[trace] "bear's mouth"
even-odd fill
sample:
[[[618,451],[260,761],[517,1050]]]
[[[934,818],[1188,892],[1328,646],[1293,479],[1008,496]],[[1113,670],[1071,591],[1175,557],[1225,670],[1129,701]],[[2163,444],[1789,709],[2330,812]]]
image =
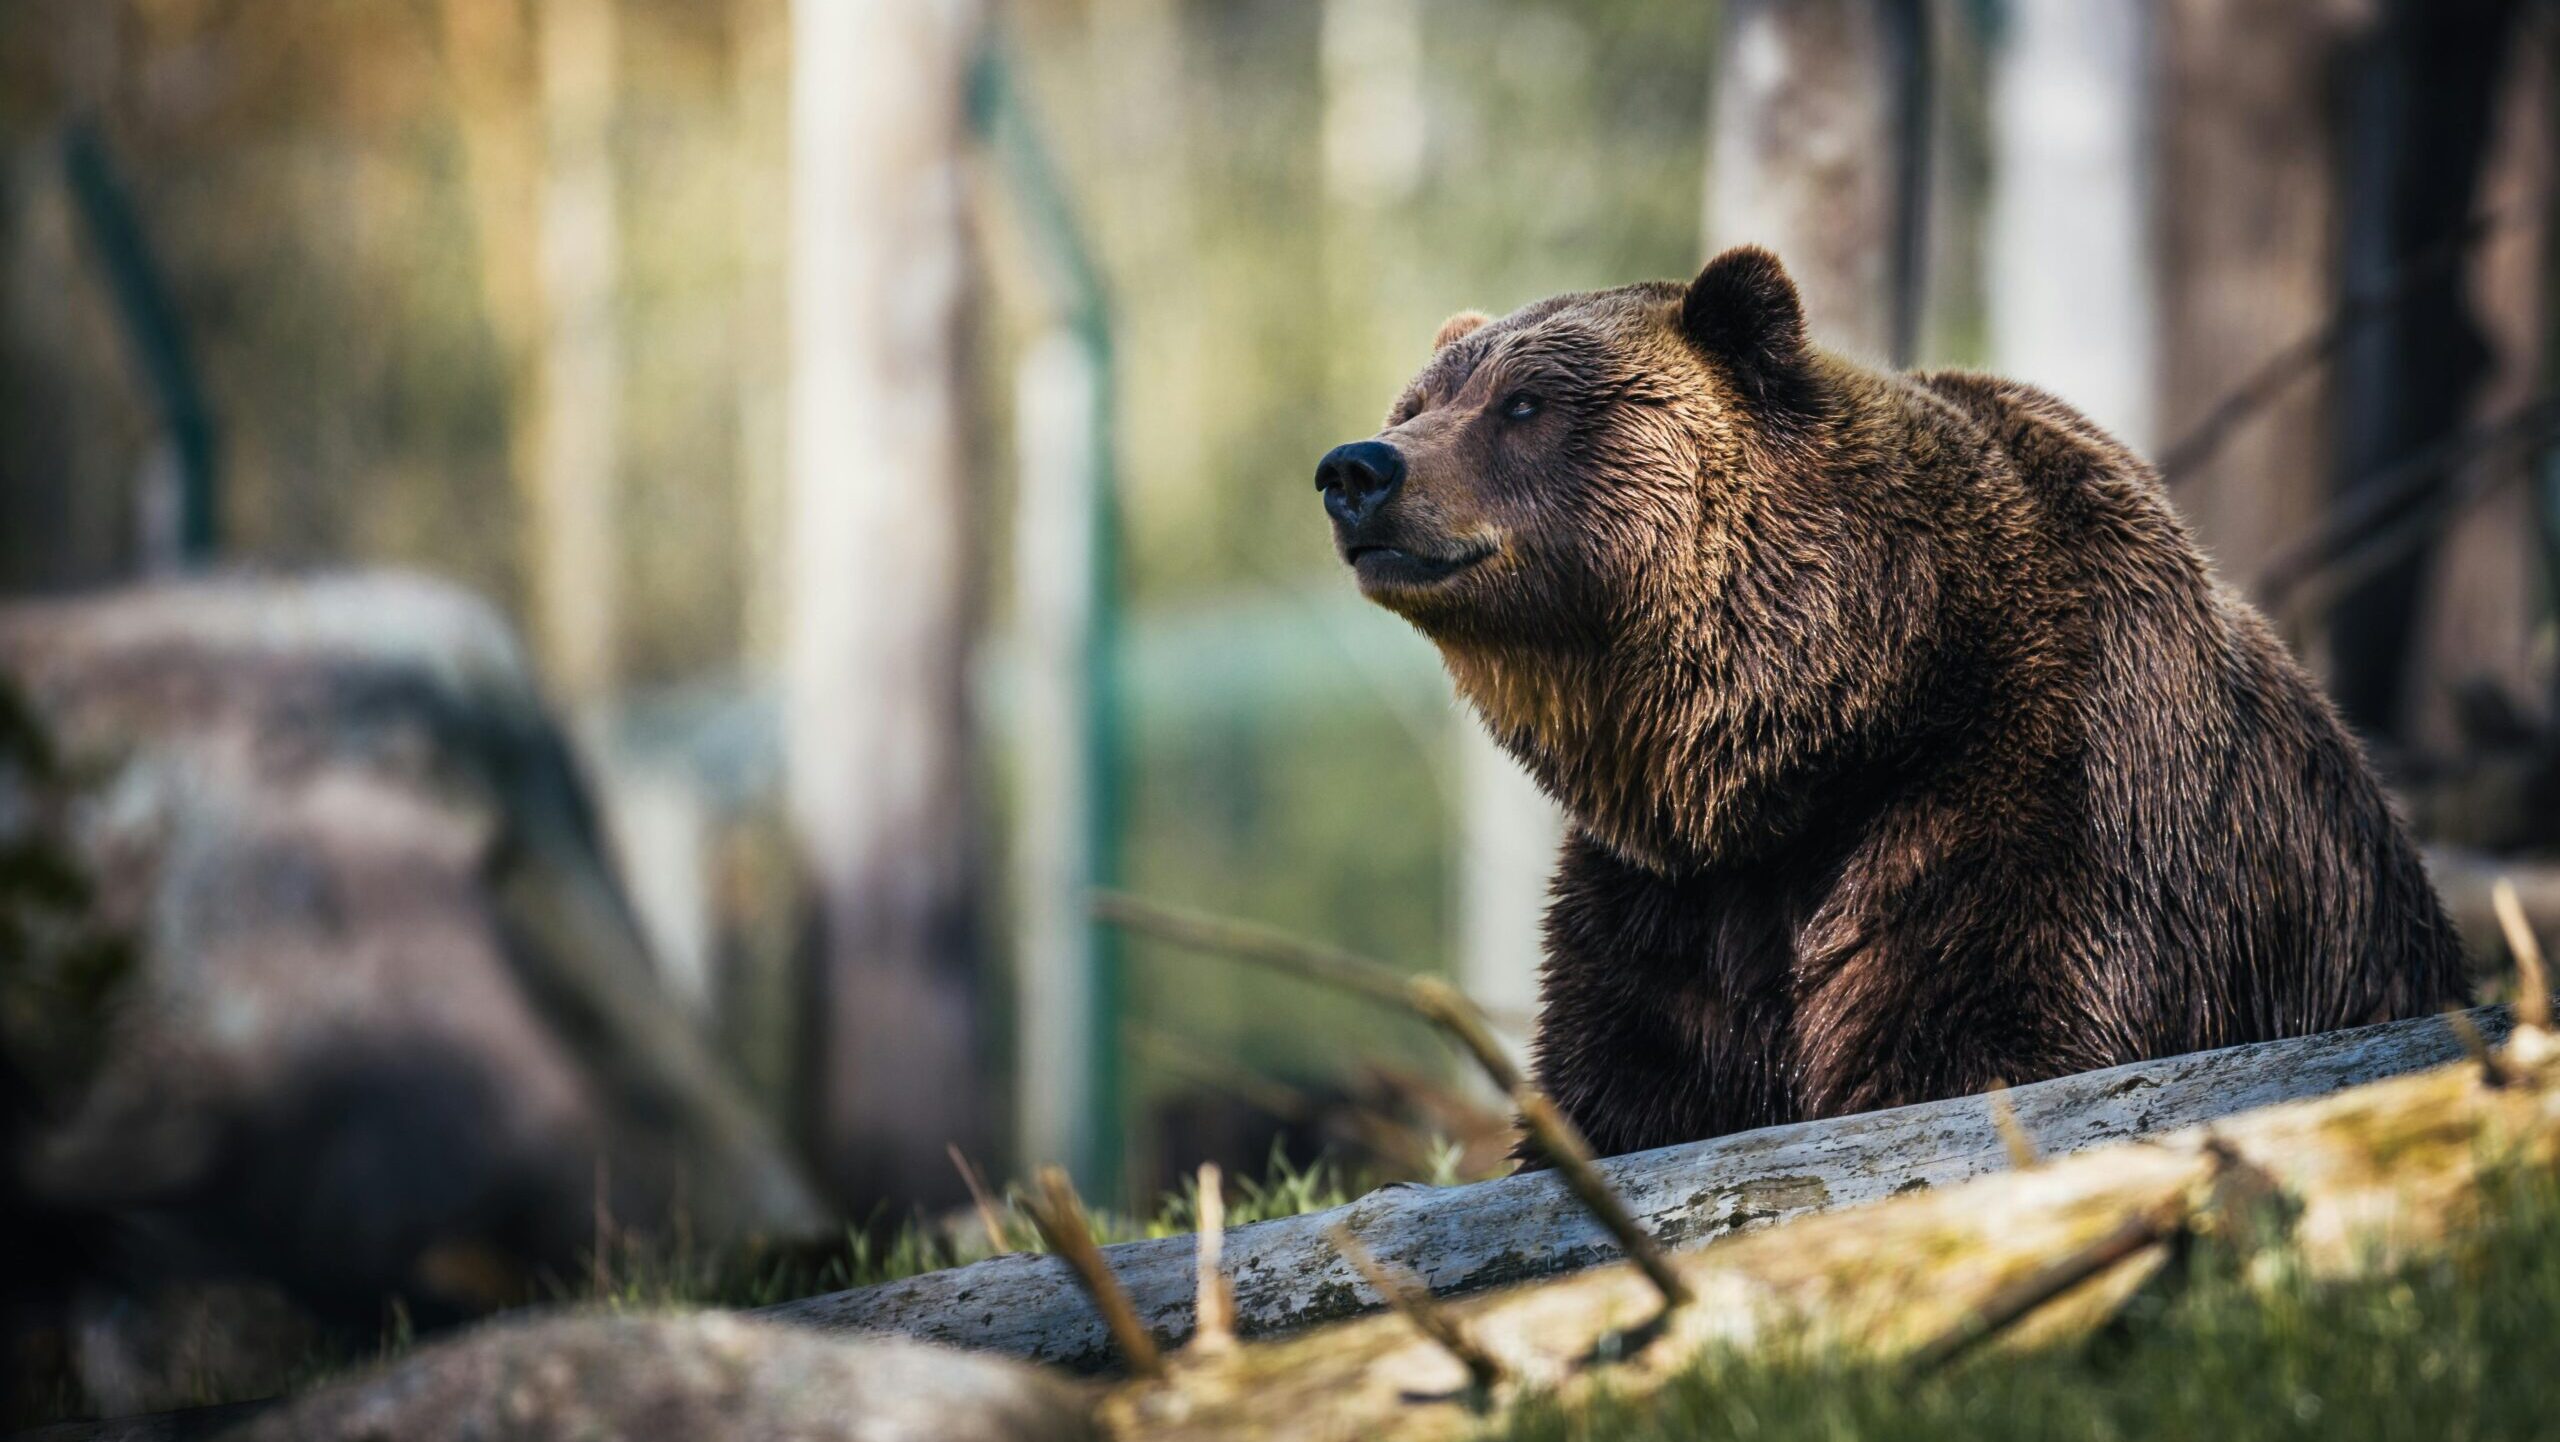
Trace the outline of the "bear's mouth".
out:
[[[1356,544],[1347,548],[1345,558],[1364,585],[1422,586],[1439,583],[1491,557],[1495,547],[1480,543],[1453,552],[1436,554],[1380,544]]]

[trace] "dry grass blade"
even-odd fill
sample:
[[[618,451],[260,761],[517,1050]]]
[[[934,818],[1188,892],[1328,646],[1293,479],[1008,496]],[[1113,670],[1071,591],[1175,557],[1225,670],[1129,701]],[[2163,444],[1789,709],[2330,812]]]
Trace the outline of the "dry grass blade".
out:
[[[2492,886],[2492,902],[2517,970],[2514,1012],[2517,1025],[2548,1031],[2551,1025],[2551,1002],[2548,978],[2541,949],[2511,879],[2500,877]]]
[[[1658,1241],[1639,1225],[1595,1165],[1587,1141],[1546,1095],[1524,1085],[1515,1095],[1524,1124],[1572,1192],[1618,1244],[1623,1254],[1641,1271],[1663,1297],[1666,1308],[1682,1306],[1692,1299],[1692,1291],[1670,1264]]]
[[[1336,1225],[1326,1233],[1338,1251],[1392,1308],[1463,1365],[1478,1396],[1490,1393],[1506,1376],[1502,1364],[1438,1304],[1418,1277],[1373,1255],[1345,1226]]]
[[[1095,1305],[1132,1375],[1147,1378],[1163,1377],[1164,1364],[1152,1337],[1142,1325],[1128,1297],[1102,1257],[1068,1177],[1060,1167],[1047,1166],[1038,1173],[1041,1197],[1025,1204],[1050,1249],[1067,1262]]]
[[[2493,1088],[2505,1085],[2509,1079],[2508,1070],[2467,1013],[2456,1007],[2444,1013],[2447,1024],[2463,1047],[2467,1057],[2479,1067],[2484,1084]]]
[[[594,1161],[592,1201],[593,1250],[590,1260],[590,1287],[594,1296],[601,1298],[611,1294],[611,1267],[610,1254],[615,1231],[610,1202],[610,1177],[608,1157],[600,1151]]]
[[[1222,1269],[1224,1214],[1221,1171],[1215,1163],[1203,1162],[1197,1172],[1198,1231],[1197,1238],[1195,1329],[1191,1349],[1207,1355],[1228,1350],[1236,1344],[1234,1296]]]
[[[988,1191],[981,1176],[956,1143],[947,1143],[946,1151],[964,1183],[991,1248],[991,1254],[1001,1255],[1012,1251],[1002,1223],[1000,1210]]]
[[[2024,1170],[2035,1165],[2041,1160],[2040,1153],[2025,1130],[2010,1099],[2009,1090],[2005,1082],[1995,1082],[1986,1095],[1986,1102],[1995,1128],[2014,1169]]]

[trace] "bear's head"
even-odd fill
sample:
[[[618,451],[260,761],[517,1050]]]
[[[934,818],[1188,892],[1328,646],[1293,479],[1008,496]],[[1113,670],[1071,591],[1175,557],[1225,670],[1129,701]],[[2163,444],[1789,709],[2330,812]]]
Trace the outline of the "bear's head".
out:
[[[1803,799],[1788,794],[1905,702],[1918,646],[1898,643],[1930,607],[1930,576],[1897,574],[1918,553],[1890,518],[1896,401],[1877,406],[1872,388],[1893,383],[1813,349],[1794,285],[1768,251],[1744,247],[1717,256],[1694,278],[1542,300],[1497,320],[1468,312],[1443,325],[1432,356],[1373,438],[1336,447],[1316,472],[1338,551],[1370,599],[1408,619],[1438,645],[1457,685],[1493,731],[1598,838],[1634,861],[1689,865],[1774,837]]]

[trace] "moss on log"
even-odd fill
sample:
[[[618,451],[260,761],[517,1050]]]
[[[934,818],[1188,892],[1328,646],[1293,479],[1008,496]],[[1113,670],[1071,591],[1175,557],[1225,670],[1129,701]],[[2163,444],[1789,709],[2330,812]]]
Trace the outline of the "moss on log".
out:
[[[1411,1271],[1437,1295],[1462,1294],[1572,1271],[1615,1259],[1616,1248],[1552,1173],[1531,1173],[1457,1188],[1389,1187],[1334,1210],[1234,1229],[1224,1243],[1242,1335],[1263,1337],[1371,1312],[1381,1303],[1327,1239],[1334,1226],[1347,1227],[1382,1259]],[[1599,1166],[1641,1225],[1676,1250],[1925,1187],[1945,1187],[2006,1168],[2009,1153],[1984,1098],[1964,1098],[1772,1128],[1602,1161]],[[2067,1154],[2439,1065],[2463,1055],[2463,1043],[2445,1021],[2431,1018],[2161,1059],[2022,1086],[2006,1094],[2019,1124],[2044,1154]],[[768,1315],[828,1330],[895,1333],[1077,1367],[1108,1366],[1115,1356],[1099,1319],[1066,1265],[1056,1257],[1019,1252],[963,1267],[783,1305]],[[1192,1331],[1196,1242],[1182,1235],[1105,1247],[1102,1255],[1159,1345],[1177,1345]],[[2491,1041],[2506,1034],[2503,1011],[2473,1013]]]
[[[2545,1032],[2523,1031],[2502,1055],[2503,1085],[2470,1061],[2254,1112],[2138,1144],[2123,1145],[1726,1241],[1674,1261],[1700,1300],[1672,1315],[1650,1339],[1627,1336],[1657,1312],[1656,1292],[1630,1266],[1612,1265],[1455,1304],[1451,1313],[1512,1377],[1494,1403],[1507,1406],[1527,1389],[1551,1389],[1569,1403],[1599,1387],[1621,1397],[1653,1391],[1706,1347],[1818,1346],[1851,1355],[1912,1359],[2016,1298],[2022,1282],[2075,1257],[2096,1257],[2138,1217],[2229,1221],[2234,1191],[2262,1199],[2281,1194],[2298,1264],[2318,1275],[2354,1274],[2427,1252],[2460,1228],[2487,1168],[2552,1168],[2560,1158],[2560,1049]],[[1459,1437],[1487,1420],[1467,1406],[1468,1370],[1397,1316],[1377,1316],[1207,1358],[1182,1358],[1164,1383],[1123,1383],[1104,1403],[1104,1420],[1118,1436],[1158,1438]],[[1998,1341],[2062,1338],[2091,1328],[2160,1266],[2166,1247],[2137,1244],[2030,1312]]]

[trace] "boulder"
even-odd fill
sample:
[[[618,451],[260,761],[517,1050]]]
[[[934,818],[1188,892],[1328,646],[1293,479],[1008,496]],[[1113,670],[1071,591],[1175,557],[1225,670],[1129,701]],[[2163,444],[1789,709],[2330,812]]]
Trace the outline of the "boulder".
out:
[[[373,1375],[327,1386],[227,1434],[238,1442],[438,1442],[610,1438],[633,1442],[747,1442],[786,1437],[804,1442],[1077,1442],[1096,1437],[1088,1396],[1077,1386],[1025,1364],[901,1339],[842,1339],[714,1312],[665,1317],[587,1316],[495,1325],[423,1349]]]
[[[422,1321],[474,1314],[525,1295],[537,1275],[574,1268],[599,1226],[719,1240],[808,1236],[827,1222],[802,1174],[659,985],[569,742],[543,708],[515,641],[491,608],[445,585],[407,575],[359,575],[299,581],[211,579],[0,608],[0,673],[20,781],[0,773],[0,845],[42,859],[46,926],[62,933],[61,953],[115,983],[76,998],[12,961],[0,999],[87,1010],[70,1036],[98,1038],[76,1066],[45,1060],[11,1150],[26,1207],[113,1224],[112,1268],[130,1280],[249,1277],[271,1282],[314,1313],[374,1327],[395,1295]],[[21,1040],[54,1030],[41,1018],[7,1031],[10,1069],[24,1071]]]

